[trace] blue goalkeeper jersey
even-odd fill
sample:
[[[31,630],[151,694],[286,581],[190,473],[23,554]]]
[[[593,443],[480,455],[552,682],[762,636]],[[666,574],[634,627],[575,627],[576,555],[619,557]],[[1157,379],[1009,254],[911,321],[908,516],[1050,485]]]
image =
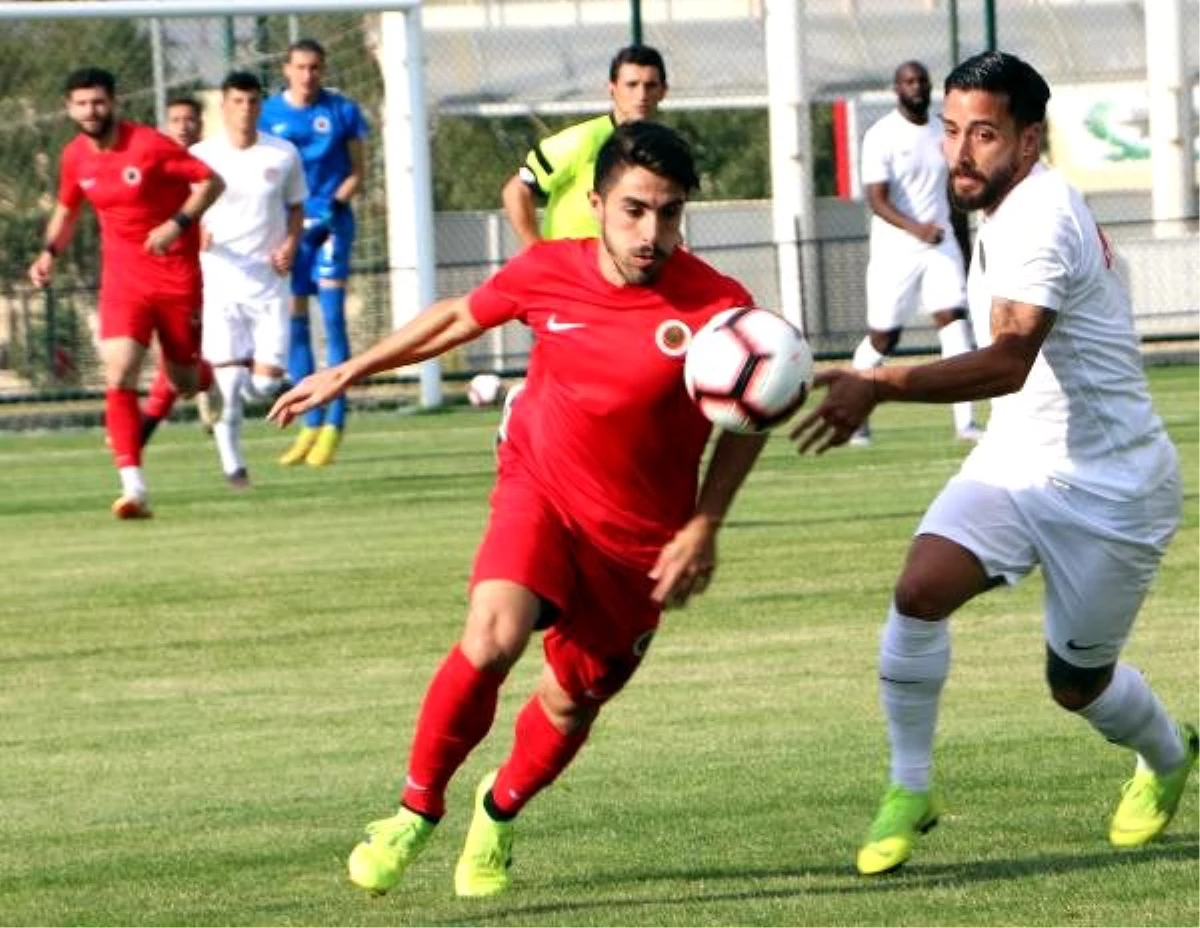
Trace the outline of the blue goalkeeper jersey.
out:
[[[357,103],[339,93],[323,89],[310,106],[298,107],[289,102],[283,93],[271,96],[264,102],[259,123],[259,130],[286,139],[296,146],[301,156],[309,192],[305,205],[306,215],[318,216],[328,208],[335,192],[352,170],[348,144],[352,140],[366,138],[368,125]]]

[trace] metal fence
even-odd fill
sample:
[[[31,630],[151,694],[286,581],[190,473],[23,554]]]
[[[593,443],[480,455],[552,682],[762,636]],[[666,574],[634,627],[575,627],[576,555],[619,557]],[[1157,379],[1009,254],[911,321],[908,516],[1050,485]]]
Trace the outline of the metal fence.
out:
[[[24,281],[55,192],[58,153],[72,132],[62,113],[60,83],[66,71],[84,63],[116,71],[124,115],[155,123],[167,96],[190,92],[209,105],[209,126],[216,123],[213,88],[232,67],[257,69],[275,87],[286,44],[300,35],[318,38],[329,51],[329,83],[359,100],[377,130],[383,108],[377,14],[345,13],[312,16],[219,17],[6,23],[0,42],[0,395],[63,395],[100,386],[91,331],[97,264],[95,230],[86,222],[60,266],[62,279],[51,293],[34,293]],[[426,0],[423,11],[434,183],[439,296],[463,291],[500,265],[516,245],[498,212],[499,187],[520,163],[531,142],[558,124],[605,110],[608,60],[630,37],[630,3],[618,0]],[[1053,86],[1049,158],[1085,190],[1119,247],[1145,337],[1197,337],[1200,266],[1194,195],[1175,223],[1152,222],[1146,112],[1146,47],[1143,4],[1114,0],[1009,0],[998,5],[995,40],[1036,64]],[[955,59],[982,49],[988,39],[984,0],[807,0],[802,5],[806,90],[813,104],[813,161],[818,197],[814,228],[801,230],[810,280],[805,280],[805,323],[819,353],[844,353],[862,336],[866,214],[861,203],[836,197],[837,152],[831,138],[830,115],[834,102],[858,109],[860,134],[873,114],[889,107],[892,70],[900,60],[925,61],[937,83]],[[701,201],[689,208],[688,243],[715,264],[744,280],[763,305],[774,305],[779,286],[770,215],[764,3],[759,0],[666,0],[642,5],[643,40],[665,53],[671,88],[662,118],[692,134],[705,171]],[[370,179],[357,206],[360,230],[349,302],[352,343],[360,347],[389,330],[387,215],[378,133],[368,145]],[[519,370],[529,349],[524,331],[509,327],[446,359],[450,375],[481,369]],[[1185,79],[1196,102],[1197,46],[1186,42]],[[1198,0],[1182,2],[1184,34],[1196,36]],[[935,347],[932,331],[918,327],[905,336],[909,348]]]

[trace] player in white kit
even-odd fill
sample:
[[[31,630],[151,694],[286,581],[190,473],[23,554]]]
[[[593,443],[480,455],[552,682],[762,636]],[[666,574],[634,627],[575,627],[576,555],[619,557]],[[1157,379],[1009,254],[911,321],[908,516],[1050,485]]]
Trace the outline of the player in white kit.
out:
[[[1112,251],[1079,193],[1038,159],[1049,89],[1036,70],[1014,56],[990,51],[961,63],[946,80],[943,147],[958,205],[984,212],[971,264],[967,296],[980,349],[949,360],[861,372],[843,369],[818,375],[816,382],[829,388],[823,402],[792,431],[803,452],[844,443],[879,401],[940,402],[993,398],[992,414],[986,434],[926,512],[910,548],[881,637],[879,675],[891,746],[891,784],[856,861],[861,874],[886,873],[908,860],[916,837],[936,823],[940,805],[932,788],[932,751],[938,699],[949,668],[948,616],[971,598],[1000,583],[1015,583],[1040,564],[1045,585],[1043,626],[1047,681],[1055,702],[1085,719],[1106,741],[1134,750],[1138,761],[1110,823],[1109,840],[1119,847],[1141,846],[1161,833],[1175,813],[1199,751],[1196,728],[1174,721],[1139,672],[1119,659],[1138,611],[1182,515],[1182,489],[1176,451],[1151,403],[1127,292],[1114,272]]]
[[[941,152],[941,123],[928,117],[931,99],[929,73],[922,63],[911,60],[898,66],[893,77],[897,107],[866,130],[862,145],[861,178],[868,204],[872,212],[866,285],[868,333],[853,352],[853,367],[864,371],[878,366],[895,350],[903,330],[920,307],[929,313],[938,329],[942,358],[953,357],[974,347],[966,315],[965,262],[970,247],[966,216],[950,209],[947,166]],[[975,421],[971,401],[952,404],[955,433],[961,440],[976,441],[981,433]],[[856,445],[870,445],[869,427],[865,422],[850,441]]]
[[[308,192],[299,153],[291,142],[257,131],[264,90],[255,74],[235,71],[221,85],[223,133],[194,145],[191,153],[230,178],[225,191],[205,216],[201,262],[204,280],[203,356],[212,363],[222,402],[220,415],[212,428],[223,472],[230,486],[241,489],[250,485],[241,445],[244,399],[270,399],[278,390],[285,370],[288,333],[288,278],[303,225],[303,204]]]

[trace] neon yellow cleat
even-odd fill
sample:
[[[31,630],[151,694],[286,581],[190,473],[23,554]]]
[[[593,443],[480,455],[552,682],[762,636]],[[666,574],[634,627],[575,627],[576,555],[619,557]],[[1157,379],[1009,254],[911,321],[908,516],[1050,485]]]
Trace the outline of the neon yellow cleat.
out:
[[[475,793],[475,812],[467,834],[464,849],[455,869],[455,891],[459,897],[486,897],[503,893],[508,887],[514,829],[512,821],[500,822],[493,820],[484,808],[483,801],[497,778],[494,770],[482,779]]]
[[[316,436],[315,442],[305,458],[307,464],[314,467],[322,467],[331,464],[341,441],[342,431],[335,426],[323,425]]]
[[[348,858],[349,879],[356,885],[377,895],[382,895],[397,885],[404,871],[420,852],[434,831],[435,823],[408,809],[403,808],[394,816],[372,822],[366,826],[367,837],[355,847]]]
[[[283,466],[291,466],[303,462],[317,441],[318,429],[306,426],[301,428],[290,448],[278,459],[278,463]]]
[[[1114,814],[1110,828],[1110,842],[1117,847],[1139,847],[1149,842],[1162,833],[1175,814],[1192,770],[1200,753],[1200,738],[1194,726],[1183,724],[1178,727],[1185,743],[1186,755],[1184,761],[1168,774],[1160,775],[1147,768],[1139,768],[1131,779],[1124,784],[1122,797]]]
[[[941,811],[940,804],[933,792],[917,792],[894,784],[885,795],[875,819],[870,827],[866,842],[858,852],[856,863],[859,873],[865,875],[877,875],[890,872],[901,866],[910,858],[917,834],[927,832],[936,825]]]

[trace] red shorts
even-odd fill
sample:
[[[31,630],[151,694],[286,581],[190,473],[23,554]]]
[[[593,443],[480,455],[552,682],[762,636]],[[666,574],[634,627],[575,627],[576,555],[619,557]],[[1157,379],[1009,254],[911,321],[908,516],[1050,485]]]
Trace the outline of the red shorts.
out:
[[[524,586],[557,608],[557,616],[543,635],[543,652],[560,686],[576,701],[603,702],[615,695],[636,671],[659,625],[661,606],[650,597],[654,584],[644,571],[620,562],[599,550],[550,503],[533,479],[518,466],[504,466],[492,496],[488,526],[475,559],[470,585],[491,579],[509,580]]]
[[[148,348],[153,335],[157,334],[163,356],[173,364],[190,365],[199,361],[201,344],[202,292],[198,290],[185,294],[165,294],[141,293],[131,288],[125,288],[120,292],[114,294],[102,291],[99,306],[99,338],[130,338]]]

